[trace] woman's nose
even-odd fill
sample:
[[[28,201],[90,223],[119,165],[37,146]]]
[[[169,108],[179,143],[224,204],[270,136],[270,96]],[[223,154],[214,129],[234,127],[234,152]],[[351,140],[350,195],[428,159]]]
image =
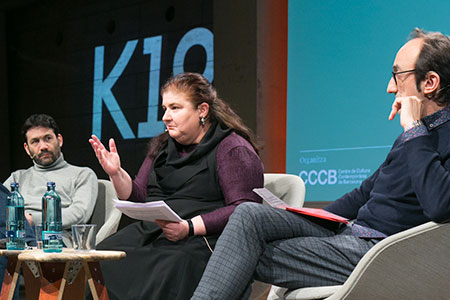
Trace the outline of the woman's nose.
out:
[[[167,111],[166,109],[163,115],[162,118],[163,121],[166,121],[170,119],[170,114],[168,108]]]

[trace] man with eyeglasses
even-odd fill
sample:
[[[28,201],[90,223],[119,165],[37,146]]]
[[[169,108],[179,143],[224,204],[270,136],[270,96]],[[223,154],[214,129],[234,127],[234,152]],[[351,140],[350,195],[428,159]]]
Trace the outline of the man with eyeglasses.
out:
[[[350,225],[338,226],[283,210],[256,204],[242,204],[237,207],[220,237],[192,300],[210,299],[248,299],[251,290],[250,283],[254,279],[291,289],[343,284],[358,262],[371,247],[385,237],[430,221],[443,222],[450,220],[450,88],[450,38],[440,33],[427,33],[415,28],[411,33],[411,38],[398,52],[394,61],[392,77],[388,83],[387,92],[395,95],[389,120],[398,115],[404,131],[396,140],[386,159],[374,174],[363,182],[360,187],[346,194],[325,208],[329,212],[354,220]]]

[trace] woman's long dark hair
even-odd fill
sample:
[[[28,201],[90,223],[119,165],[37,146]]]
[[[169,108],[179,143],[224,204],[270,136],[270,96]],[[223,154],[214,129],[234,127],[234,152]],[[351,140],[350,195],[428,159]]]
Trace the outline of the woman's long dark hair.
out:
[[[206,78],[199,74],[195,73],[182,73],[168,79],[168,80],[161,89],[161,95],[169,91],[173,91],[185,93],[188,97],[188,100],[192,103],[194,107],[198,107],[202,103],[207,103],[209,106],[209,112],[207,117],[207,121],[213,123],[217,122],[233,130],[249,142],[258,154],[260,148],[251,129],[246,126],[242,120],[231,108],[228,104],[218,97],[216,90]],[[154,158],[159,151],[167,142],[169,136],[168,133],[164,133],[150,140],[147,156]]]

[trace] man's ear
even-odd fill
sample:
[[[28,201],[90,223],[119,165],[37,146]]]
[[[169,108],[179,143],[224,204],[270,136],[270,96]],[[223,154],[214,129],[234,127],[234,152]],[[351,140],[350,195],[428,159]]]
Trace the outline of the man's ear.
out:
[[[58,138],[60,149],[62,147],[63,143],[63,138],[61,134],[58,134],[57,136],[57,140]]]
[[[28,149],[28,145],[25,141],[24,146],[24,148],[27,154],[31,157],[29,147]]]
[[[208,115],[209,111],[209,104],[205,102],[203,102],[197,106],[199,107],[197,108],[200,114],[200,116],[205,117],[205,119]]]
[[[440,77],[436,72],[432,71],[428,72],[424,81],[422,81],[422,90],[424,94],[427,98],[438,90],[440,85]]]

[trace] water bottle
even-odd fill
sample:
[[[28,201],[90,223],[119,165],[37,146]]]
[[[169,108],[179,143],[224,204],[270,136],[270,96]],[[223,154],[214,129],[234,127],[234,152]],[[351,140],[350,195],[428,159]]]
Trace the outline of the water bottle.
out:
[[[25,247],[25,230],[24,199],[19,192],[19,184],[16,182],[12,182],[10,186],[11,186],[11,194],[7,197],[6,226],[7,243],[6,244],[8,250],[23,250]]]
[[[62,234],[61,200],[59,195],[55,191],[55,182],[47,182],[47,191],[42,198],[42,221],[43,227],[42,231],[43,251],[46,252],[61,252],[63,247]]]

